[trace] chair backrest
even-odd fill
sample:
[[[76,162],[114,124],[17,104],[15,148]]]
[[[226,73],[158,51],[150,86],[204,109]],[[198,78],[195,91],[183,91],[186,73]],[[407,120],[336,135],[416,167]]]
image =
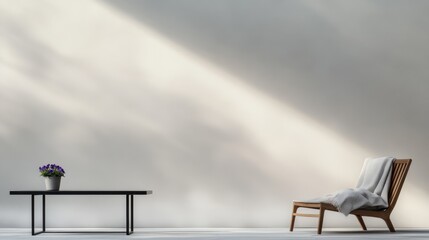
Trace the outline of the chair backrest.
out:
[[[409,169],[412,161],[411,159],[397,159],[393,161],[392,171],[392,175],[391,184],[388,197],[389,201],[389,206],[387,210],[393,210],[398,198]]]

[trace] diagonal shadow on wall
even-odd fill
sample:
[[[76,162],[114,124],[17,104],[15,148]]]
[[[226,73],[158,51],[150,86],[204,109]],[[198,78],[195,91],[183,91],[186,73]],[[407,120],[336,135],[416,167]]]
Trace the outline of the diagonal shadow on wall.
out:
[[[429,23],[429,18],[423,9],[427,8],[428,2],[420,1],[410,4],[399,1],[370,1],[348,2],[335,1],[323,4],[312,1],[138,1],[131,0],[120,1],[106,0],[105,2],[147,25],[193,52],[234,74],[279,100],[291,105],[349,139],[379,155],[416,158],[410,179],[415,184],[426,190],[429,178],[425,172],[429,166],[425,158],[429,132],[427,125],[429,118],[427,108],[429,97],[425,91],[429,84],[426,80],[429,74],[426,64],[429,54],[426,43],[429,38],[429,31],[424,27]]]

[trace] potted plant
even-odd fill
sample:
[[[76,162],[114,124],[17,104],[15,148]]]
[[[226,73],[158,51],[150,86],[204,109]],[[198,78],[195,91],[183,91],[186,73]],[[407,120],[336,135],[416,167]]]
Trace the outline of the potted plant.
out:
[[[65,172],[63,168],[61,166],[53,164],[49,164],[39,167],[39,171],[41,176],[45,177],[45,180],[46,190],[51,191],[58,191],[60,187],[61,177],[64,177]]]

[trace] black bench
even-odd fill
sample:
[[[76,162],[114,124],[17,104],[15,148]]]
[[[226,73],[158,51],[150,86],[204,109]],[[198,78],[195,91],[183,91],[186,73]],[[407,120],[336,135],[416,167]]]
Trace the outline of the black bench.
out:
[[[46,203],[45,201],[46,195],[122,195],[126,196],[126,229],[125,234],[130,235],[134,230],[134,195],[147,195],[152,194],[151,190],[140,191],[112,190],[114,191],[106,190],[89,190],[67,191],[63,191],[10,191],[10,195],[31,195],[31,215],[32,235],[35,235],[43,233],[50,233],[46,231],[45,222]],[[42,231],[35,233],[35,213],[34,201],[36,195],[42,195]]]

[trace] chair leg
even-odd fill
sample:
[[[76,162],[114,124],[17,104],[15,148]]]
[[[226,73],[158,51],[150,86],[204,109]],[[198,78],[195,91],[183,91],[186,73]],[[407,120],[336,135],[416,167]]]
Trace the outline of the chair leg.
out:
[[[322,230],[324,215],[325,210],[323,206],[320,207],[319,221],[317,233],[320,234],[321,234]]]
[[[362,229],[366,231],[367,229],[363,219],[362,216],[358,215],[355,215],[357,218],[362,228]]]
[[[297,212],[298,206],[294,205],[293,204],[293,209],[291,219],[290,227],[290,231],[292,232],[294,228],[295,218],[296,216],[293,214]]]
[[[392,232],[396,232],[396,231],[390,219],[390,217],[385,217],[387,218],[383,218],[383,219],[386,223],[391,233]]]

